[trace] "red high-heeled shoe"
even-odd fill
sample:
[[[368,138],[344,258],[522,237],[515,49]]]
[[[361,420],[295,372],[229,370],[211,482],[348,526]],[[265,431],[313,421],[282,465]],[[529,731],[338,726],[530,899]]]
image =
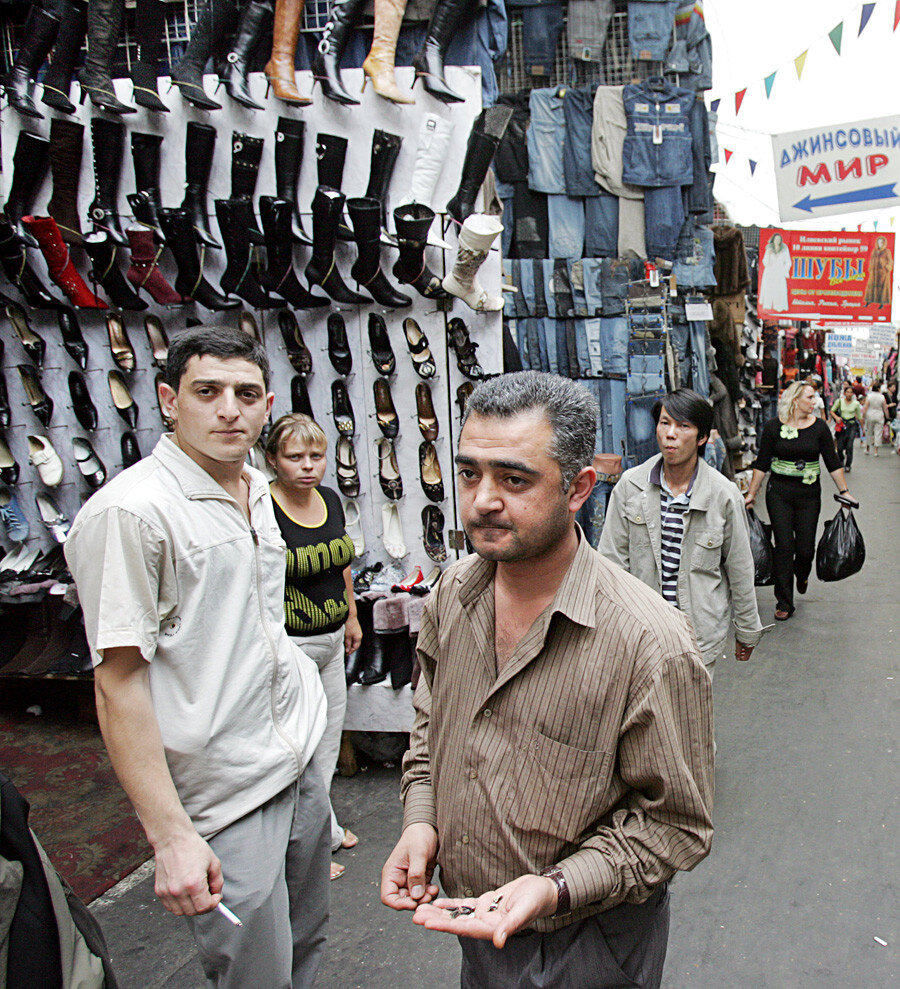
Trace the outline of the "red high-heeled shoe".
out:
[[[107,304],[93,293],[75,268],[56,221],[51,217],[23,216],[22,222],[37,241],[47,263],[49,276],[63,291],[74,306],[82,308],[107,309]]]

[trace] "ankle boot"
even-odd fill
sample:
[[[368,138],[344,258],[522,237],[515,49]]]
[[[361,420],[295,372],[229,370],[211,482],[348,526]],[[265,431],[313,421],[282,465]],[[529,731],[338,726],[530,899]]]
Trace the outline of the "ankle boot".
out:
[[[320,285],[334,301],[346,304],[362,304],[372,301],[369,297],[353,291],[346,286],[336,265],[335,250],[338,225],[342,215],[345,198],[341,192],[326,186],[318,186],[312,204],[313,230],[313,250],[312,257],[304,272],[310,289],[315,285]]]
[[[292,235],[295,241],[306,244],[311,244],[311,240],[303,228],[302,221],[297,205],[297,186],[303,155],[303,148],[305,125],[303,121],[279,116],[275,137],[275,164],[276,198],[290,202],[292,206]]]
[[[392,269],[395,277],[401,284],[410,284],[424,297],[434,299],[446,299],[450,295],[442,288],[440,279],[428,268],[425,258],[425,250],[428,234],[436,215],[430,207],[419,204],[410,204],[394,209],[394,219],[398,244],[399,256]]]
[[[329,358],[334,369],[340,374],[349,375],[352,369],[352,354],[346,332],[346,325],[343,317],[340,313],[334,312],[329,315],[327,322],[328,346]]]
[[[301,19],[303,14],[304,0],[275,0],[275,16],[273,30],[273,45],[270,59],[265,67],[265,75],[275,97],[291,105],[300,106],[312,105],[312,100],[304,96],[296,89],[295,60]]]
[[[125,277],[139,290],[146,290],[153,300],[162,306],[179,306],[191,301],[185,298],[170,285],[160,270],[157,263],[163,247],[156,248],[152,231],[142,228],[128,228],[127,235],[131,252],[131,263]]]
[[[499,218],[485,214],[473,214],[467,218],[460,229],[457,255],[452,271],[443,279],[442,286],[447,292],[461,299],[473,310],[481,312],[500,311],[503,307],[502,297],[490,295],[478,282],[477,273],[487,256],[493,242],[503,229]]]
[[[255,101],[250,94],[248,75],[250,62],[262,38],[271,23],[273,12],[271,0],[250,0],[240,8],[237,29],[230,49],[225,60],[227,67],[219,72],[219,81],[230,97],[249,109],[262,110],[263,106]]]
[[[55,117],[51,120],[49,153],[52,182],[52,195],[47,207],[47,213],[55,219],[65,241],[70,244],[81,244],[82,236],[77,205],[84,136],[84,127],[79,123]]]
[[[161,207],[160,190],[160,147],[163,139],[162,135],[137,132],[132,131],[131,136],[131,147],[135,178],[136,195],[127,196],[135,220],[153,231],[158,239],[162,236],[159,226],[157,211]]]
[[[87,16],[87,52],[84,65],[78,76],[81,89],[81,103],[88,95],[95,107],[118,115],[136,112],[136,108],[123,103],[116,97],[111,75],[111,68],[124,17],[125,0],[89,0]]]
[[[124,126],[121,122],[94,116],[91,120],[92,148],[95,179],[95,197],[89,208],[88,218],[93,222],[95,230],[105,230],[117,244],[126,245],[127,239],[122,230],[116,202],[118,193],[124,142]]]
[[[421,78],[426,91],[445,104],[464,102],[464,99],[449,88],[444,77],[444,60],[447,48],[461,22],[468,16],[474,15],[479,5],[476,0],[437,0],[422,47],[413,59],[417,82]]]
[[[447,160],[453,127],[451,122],[434,114],[427,114],[423,117],[419,130],[416,152],[409,189],[406,195],[401,199],[401,203],[419,203],[433,208],[433,198],[437,183]],[[450,250],[452,246],[442,239],[435,231],[433,226],[428,235],[428,244]]]
[[[369,182],[365,197],[377,200],[381,206],[381,216],[380,220],[384,238],[387,243],[394,244],[394,239],[387,234],[387,207],[388,191],[402,142],[400,136],[376,129],[373,134]]]
[[[248,227],[253,218],[251,204],[245,200],[215,200],[215,208],[227,260],[227,266],[219,281],[224,292],[237,296],[257,310],[268,309],[280,304],[271,298],[260,283],[256,247],[251,245],[248,234]]]
[[[160,0],[136,0],[135,28],[137,37],[136,59],[131,63],[131,77],[133,85],[133,99],[139,106],[154,112],[169,112],[167,107],[158,95],[157,67],[164,54],[165,8]]]
[[[321,133],[317,135],[316,146],[318,186],[325,186],[341,191],[348,142],[346,138]],[[352,242],[354,238],[352,230],[342,217],[338,227],[338,240]]]
[[[491,164],[499,142],[503,135],[513,111],[512,107],[496,106],[484,110],[476,119],[469,137],[458,190],[447,206],[447,211],[457,223],[462,224],[465,219],[474,212],[477,196]]]
[[[387,638],[373,629],[373,633],[369,638],[368,644],[364,641],[362,649],[366,649],[362,664],[363,668],[359,681],[363,685],[373,685],[383,682],[389,674],[389,657],[385,648]]]
[[[33,97],[34,82],[38,71],[45,60],[58,34],[60,23],[59,17],[34,3],[31,8],[19,46],[18,54],[10,70],[3,80],[3,86],[10,106],[23,115],[40,119],[44,116],[36,107]]]
[[[232,137],[231,198],[242,198],[251,203],[251,215],[253,215],[252,205],[262,156],[264,139],[255,137],[235,131]],[[253,243],[263,244],[264,237],[255,219],[250,229],[250,238]]]
[[[210,57],[234,31],[238,20],[238,0],[208,0],[200,13],[192,31],[190,41],[181,59],[172,67],[171,76],[173,85],[177,85],[183,98],[201,110],[220,110],[222,105],[207,96],[203,85],[204,70]]]
[[[359,23],[366,0],[332,0],[329,11],[329,18],[322,35],[313,63],[314,80],[319,82],[323,93],[327,98],[344,105],[359,105],[359,101],[350,95],[343,85],[340,75],[340,61],[345,51],[355,24]]]
[[[58,227],[52,217],[37,217],[29,216],[22,219],[38,243],[47,263],[49,276],[63,291],[75,306],[84,308],[107,309],[107,304],[92,293],[72,263],[68,249],[63,240]]]
[[[72,114],[76,109],[69,97],[76,64],[85,40],[87,29],[87,3],[79,0],[72,0],[66,4],[60,20],[59,29],[52,49],[52,60],[43,78],[42,103],[63,113]]]
[[[4,215],[0,214],[0,264],[8,280],[18,288],[28,305],[34,308],[56,308],[60,303],[53,297],[42,283],[29,264],[25,247],[19,242],[14,229]]]
[[[238,298],[224,296],[205,279],[203,272],[203,256],[198,254],[197,240],[190,215],[184,210],[162,208],[158,215],[166,242],[175,260],[178,272],[175,283],[175,289],[178,293],[191,299],[208,309],[218,311],[236,307],[241,304]]]
[[[375,0],[374,9],[374,29],[372,46],[363,64],[364,77],[363,92],[367,82],[371,80],[375,92],[384,98],[399,104],[415,104],[414,98],[403,93],[397,86],[394,73],[395,52],[406,5],[405,0]]]
[[[38,247],[37,243],[21,223],[22,216],[30,213],[36,194],[46,175],[49,165],[49,141],[25,130],[20,130],[13,158],[13,173],[9,193],[4,210],[7,217],[15,227],[18,236],[28,247]]]
[[[358,285],[368,291],[374,300],[381,305],[391,308],[405,307],[412,304],[412,299],[396,290],[389,282],[380,267],[381,246],[380,242],[381,204],[375,198],[354,198],[347,200],[347,209],[353,226],[358,248],[358,257],[351,269],[351,275]]]
[[[186,160],[186,186],[185,197],[181,206],[190,216],[199,241],[209,247],[219,249],[221,246],[211,234],[208,223],[207,192],[217,131],[213,126],[193,121],[187,123],[185,152]]]
[[[93,281],[101,285],[109,299],[115,307],[128,311],[144,311],[149,306],[129,286],[116,264],[116,245],[104,231],[86,235],[83,241],[84,249],[91,262]]]
[[[365,598],[361,598],[356,601],[358,619],[362,634],[361,645],[357,650],[345,659],[345,674],[347,686],[357,683],[367,665],[374,636],[373,614],[374,602]]]
[[[293,247],[291,237],[292,206],[289,202],[261,196],[260,208],[266,240],[267,268],[261,280],[267,290],[279,296],[295,308],[314,308],[328,305],[328,299],[309,293],[301,284],[293,268]]]

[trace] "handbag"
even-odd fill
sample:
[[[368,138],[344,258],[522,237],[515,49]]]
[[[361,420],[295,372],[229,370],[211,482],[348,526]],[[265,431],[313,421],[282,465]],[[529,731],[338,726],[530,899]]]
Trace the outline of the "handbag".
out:
[[[886,421],[883,426],[882,431],[882,442],[887,444],[891,444],[891,428],[890,423]]]
[[[843,418],[837,418],[835,425],[835,434],[839,433],[843,431],[845,424]]]

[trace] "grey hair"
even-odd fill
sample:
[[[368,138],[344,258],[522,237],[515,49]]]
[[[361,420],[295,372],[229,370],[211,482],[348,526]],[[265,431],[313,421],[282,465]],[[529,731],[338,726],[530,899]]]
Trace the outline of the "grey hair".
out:
[[[463,419],[463,426],[471,415],[487,418],[509,419],[526,412],[539,411],[546,415],[553,432],[554,440],[551,455],[560,467],[563,490],[567,490],[578,473],[592,462],[595,451],[599,406],[587,388],[573,380],[553,374],[529,370],[504,374],[477,384],[467,402]]]

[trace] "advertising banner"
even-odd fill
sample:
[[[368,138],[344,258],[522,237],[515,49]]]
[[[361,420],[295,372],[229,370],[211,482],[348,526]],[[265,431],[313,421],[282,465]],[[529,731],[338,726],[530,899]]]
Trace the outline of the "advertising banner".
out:
[[[893,288],[894,234],[875,232],[834,232],[767,228],[760,231],[758,313],[761,318],[772,320],[788,318],[833,320],[840,323],[890,323]]]
[[[772,136],[780,219],[784,221],[849,213],[898,205],[900,182],[900,115],[840,125],[816,128]]]

